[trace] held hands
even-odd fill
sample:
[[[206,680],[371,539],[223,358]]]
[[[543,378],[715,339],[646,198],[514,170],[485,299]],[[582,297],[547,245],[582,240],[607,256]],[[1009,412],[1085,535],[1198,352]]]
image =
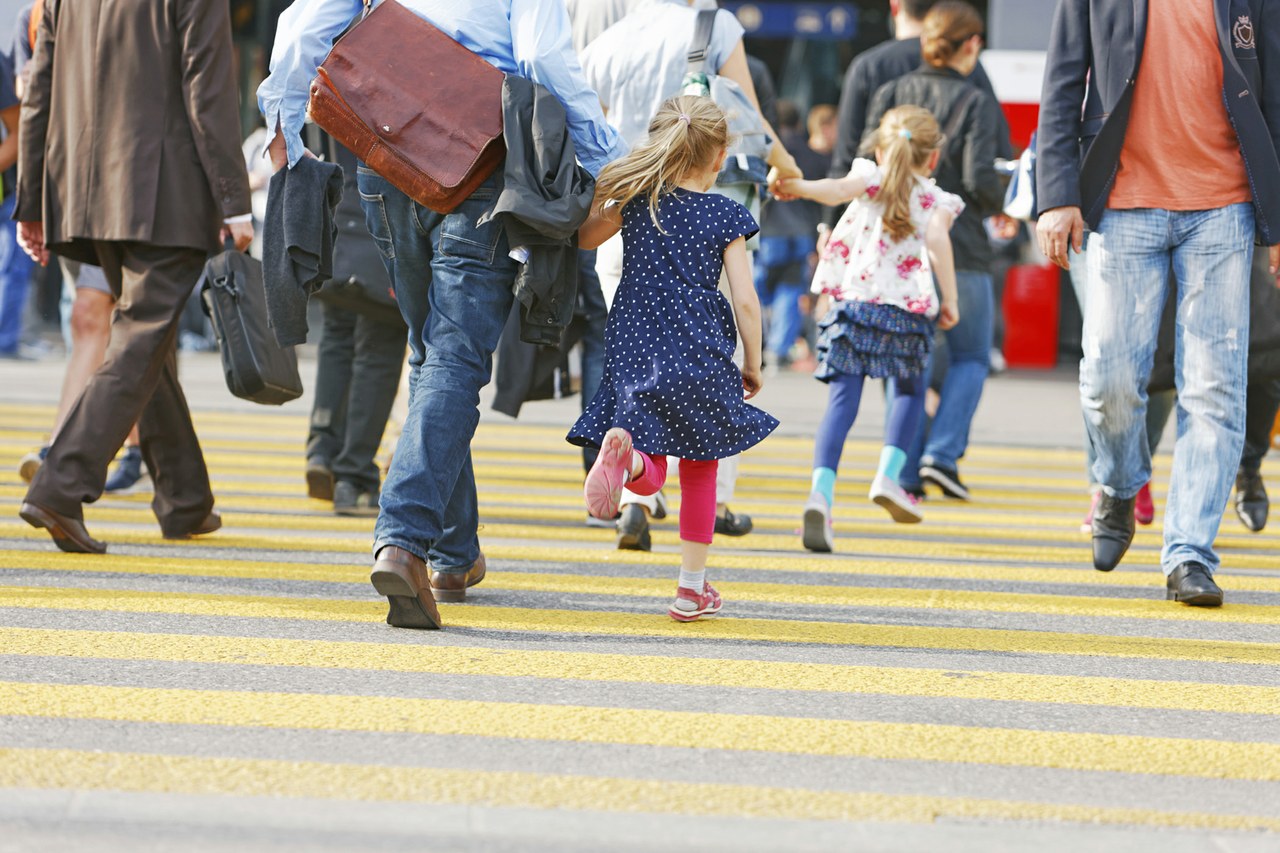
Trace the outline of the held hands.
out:
[[[32,259],[42,267],[47,265],[50,258],[50,254],[45,245],[44,231],[42,221],[33,221],[31,222],[19,222],[17,228],[17,238],[20,246]]]
[[[1045,212],[1039,219],[1035,227],[1038,244],[1045,256],[1053,263],[1069,271],[1068,248],[1073,248],[1077,253],[1083,250],[1084,221],[1080,207],[1060,207]]]
[[[941,304],[937,320],[939,329],[944,331],[952,329],[958,324],[960,317],[958,306],[954,301],[944,300]]]
[[[742,367],[742,373],[744,393],[744,399],[750,400],[757,395],[763,386],[763,377],[759,366],[749,367]]]

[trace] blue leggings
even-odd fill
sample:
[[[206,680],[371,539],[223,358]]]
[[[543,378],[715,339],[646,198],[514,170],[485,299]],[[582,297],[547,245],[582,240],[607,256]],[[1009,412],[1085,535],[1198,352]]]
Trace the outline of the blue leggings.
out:
[[[829,381],[830,393],[828,406],[818,430],[815,445],[814,467],[837,470],[845,440],[856,419],[865,378],[861,375],[838,374]],[[887,417],[885,444],[906,451],[922,420],[927,382],[923,375],[903,379],[890,379],[889,398],[891,402]]]

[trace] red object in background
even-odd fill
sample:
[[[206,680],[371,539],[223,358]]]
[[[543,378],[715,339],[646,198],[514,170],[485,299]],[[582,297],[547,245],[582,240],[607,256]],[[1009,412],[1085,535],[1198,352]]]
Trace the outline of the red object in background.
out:
[[[1039,103],[1010,103],[1006,102],[1001,105],[1010,127],[1011,140],[1016,151],[1021,152],[1029,143],[1031,135],[1037,128],[1039,109]]]
[[[1005,323],[1004,355],[1009,368],[1051,368],[1056,366],[1058,358],[1058,334],[1060,318],[1060,270],[1052,264],[1040,265],[1020,265],[1012,267],[1007,274],[1003,297],[1003,308]]]

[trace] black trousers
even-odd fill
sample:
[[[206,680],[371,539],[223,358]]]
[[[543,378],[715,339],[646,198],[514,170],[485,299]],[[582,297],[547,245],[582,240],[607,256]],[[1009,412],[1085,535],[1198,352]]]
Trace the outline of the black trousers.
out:
[[[336,481],[353,483],[362,491],[377,491],[380,483],[380,473],[375,458],[398,388],[407,342],[405,327],[383,323],[346,309],[323,303],[324,319],[319,349],[314,404],[306,450],[307,459],[317,458],[329,465]]]
[[[165,536],[184,536],[200,525],[214,507],[206,466],[177,373],[176,344],[181,313],[202,271],[207,255],[201,250],[112,241],[95,244],[101,266],[117,300],[104,363],[74,404],[27,494],[28,501],[72,518],[83,519],[83,505],[101,497],[109,466],[134,423],[138,424],[142,455],[155,485],[152,506]]]
[[[1249,473],[1255,473],[1260,469],[1261,463],[1270,448],[1270,435],[1277,413],[1280,408],[1280,379],[1251,380],[1247,386],[1245,441],[1240,468]]]

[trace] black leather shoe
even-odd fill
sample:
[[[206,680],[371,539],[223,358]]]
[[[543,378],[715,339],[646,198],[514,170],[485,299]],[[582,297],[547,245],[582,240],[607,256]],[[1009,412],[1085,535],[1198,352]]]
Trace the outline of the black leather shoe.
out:
[[[1217,607],[1223,604],[1223,592],[1214,581],[1206,566],[1198,562],[1190,561],[1179,565],[1167,578],[1167,599],[1184,603],[1193,606]]]
[[[1134,498],[1121,499],[1109,496],[1104,491],[1100,496],[1092,521],[1092,545],[1094,568],[1100,571],[1111,571],[1117,566],[1129,548],[1135,533]]]
[[[617,548],[621,550],[630,550],[651,551],[651,538],[648,513],[643,504],[625,504],[621,510],[621,514],[617,523]]]
[[[749,515],[741,514],[736,514],[726,508],[724,516],[717,515],[714,526],[714,533],[731,536],[744,536],[753,530],[753,522]]]
[[[1234,504],[1236,513],[1243,525],[1252,532],[1261,532],[1264,528],[1269,516],[1269,500],[1259,471],[1247,472],[1242,468],[1238,472],[1236,480],[1236,492]]]

